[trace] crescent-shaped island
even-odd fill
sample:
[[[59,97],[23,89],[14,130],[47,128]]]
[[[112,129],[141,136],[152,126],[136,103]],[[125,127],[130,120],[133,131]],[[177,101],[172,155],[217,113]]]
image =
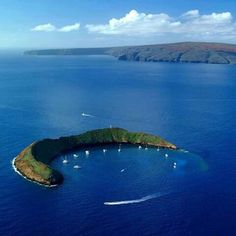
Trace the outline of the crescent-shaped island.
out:
[[[40,141],[35,142],[26,147],[13,161],[13,166],[17,173],[18,173],[25,178],[36,183],[46,186],[51,187],[59,185],[63,183],[63,175],[58,171],[50,167],[50,162],[61,154],[69,151],[75,149],[105,144],[125,144],[142,145],[175,150],[178,148],[175,145],[157,136],[149,134],[143,133],[130,132],[124,129],[118,128],[104,128],[106,129],[101,129],[89,131],[83,134],[65,137],[61,137],[57,139],[44,139]]]

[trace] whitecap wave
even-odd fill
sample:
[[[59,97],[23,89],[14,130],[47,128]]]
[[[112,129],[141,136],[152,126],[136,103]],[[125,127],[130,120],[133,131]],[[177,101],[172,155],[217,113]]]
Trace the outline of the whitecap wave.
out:
[[[179,149],[179,151],[185,153],[189,153],[189,151],[184,149]]]
[[[158,194],[154,194],[148,195],[139,199],[129,200],[118,201],[110,202],[104,202],[104,205],[112,206],[116,205],[120,205],[135,204],[141,203],[147,201],[161,196],[165,194],[160,194],[160,193]]]

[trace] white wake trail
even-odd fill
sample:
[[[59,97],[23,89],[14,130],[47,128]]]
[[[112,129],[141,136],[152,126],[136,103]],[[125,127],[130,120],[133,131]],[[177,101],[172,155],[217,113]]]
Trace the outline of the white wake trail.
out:
[[[152,195],[148,195],[139,199],[129,200],[120,201],[108,202],[104,202],[104,205],[114,206],[115,205],[119,205],[134,204],[140,203],[156,198],[161,196],[165,194],[150,194]]]
[[[88,114],[84,113],[80,114],[85,117],[95,117],[95,116]]]

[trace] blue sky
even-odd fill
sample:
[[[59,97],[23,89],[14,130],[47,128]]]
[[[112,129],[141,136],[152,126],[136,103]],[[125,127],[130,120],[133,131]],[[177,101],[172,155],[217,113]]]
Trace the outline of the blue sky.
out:
[[[212,41],[236,43],[236,7],[235,0],[214,1],[210,0],[103,0],[42,0],[38,1],[34,0],[1,0],[0,7],[0,48],[52,48],[85,47],[93,47],[127,45],[150,44],[183,41]]]

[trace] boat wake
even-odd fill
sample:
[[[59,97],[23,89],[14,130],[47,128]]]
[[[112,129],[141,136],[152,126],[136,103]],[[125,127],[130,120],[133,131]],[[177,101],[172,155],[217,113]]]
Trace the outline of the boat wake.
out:
[[[84,113],[80,114],[85,117],[96,117],[90,114]]]
[[[162,194],[160,193],[158,194],[154,194],[148,195],[139,199],[129,200],[120,201],[108,202],[104,202],[104,205],[112,206],[116,205],[120,205],[135,204],[141,203],[146,201],[160,197],[166,194]]]

